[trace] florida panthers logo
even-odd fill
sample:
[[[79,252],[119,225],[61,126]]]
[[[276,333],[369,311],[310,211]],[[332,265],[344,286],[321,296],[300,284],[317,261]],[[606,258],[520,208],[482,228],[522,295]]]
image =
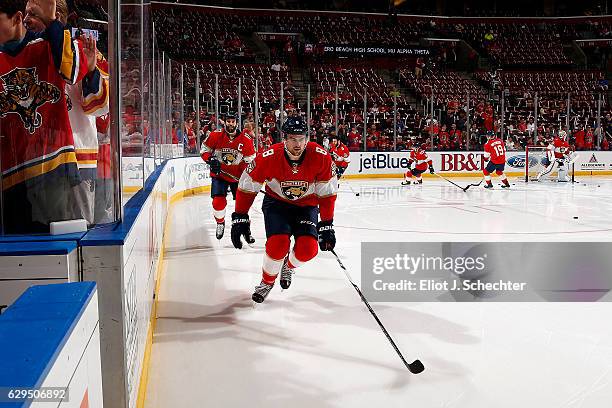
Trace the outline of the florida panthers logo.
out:
[[[304,181],[284,181],[280,183],[281,189],[285,197],[290,200],[297,200],[304,196],[308,189],[308,183]]]
[[[27,131],[31,134],[42,125],[42,115],[36,110],[47,102],[55,103],[59,101],[61,94],[59,89],[52,84],[44,81],[39,81],[36,72],[36,68],[15,68],[0,77],[4,88],[0,95],[0,119],[11,113],[19,115]]]
[[[224,164],[229,165],[239,164],[240,159],[238,155],[239,154],[236,150],[232,149],[227,149],[227,148],[221,150],[221,159]]]

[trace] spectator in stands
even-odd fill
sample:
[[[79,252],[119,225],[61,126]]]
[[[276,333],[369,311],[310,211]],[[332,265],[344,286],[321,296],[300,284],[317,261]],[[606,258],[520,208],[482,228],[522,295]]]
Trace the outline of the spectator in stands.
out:
[[[253,112],[249,111],[246,115],[243,121],[242,127],[244,128],[248,125],[246,124],[252,124],[254,127],[255,121]]]
[[[274,142],[273,138],[269,132],[265,132],[267,133],[260,133],[258,143],[258,151],[261,152],[270,148]]]
[[[340,121],[338,125],[337,136],[340,141],[344,144],[347,145],[348,143],[348,139],[347,128],[346,124],[342,121]]]
[[[353,106],[347,116],[347,120],[352,124],[361,123],[363,122],[363,118],[360,113],[357,112],[356,107]]]
[[[406,124],[404,120],[402,118],[400,113],[398,111],[396,118],[396,124],[397,132],[401,134],[402,132],[403,134],[406,129]]]
[[[418,57],[415,64],[415,74],[416,78],[420,78],[422,76],[423,70],[425,67],[425,62],[424,58]]]
[[[595,137],[595,133],[592,127],[591,126],[587,126],[584,137],[584,149],[587,150],[592,150],[594,149]]]
[[[451,144],[450,139],[449,133],[445,124],[443,124],[439,132],[438,137],[438,142],[437,144],[438,150],[449,150]]]
[[[378,147],[378,142],[380,137],[380,133],[377,129],[377,128],[376,124],[372,124],[368,130],[368,132],[366,138],[366,146],[367,150],[376,150]]]
[[[107,114],[109,106],[108,79],[108,64],[104,57],[97,50],[95,39],[89,39],[82,35],[75,39],[84,44],[88,41],[91,42],[91,47],[84,47],[88,64],[88,71],[83,80],[73,85],[66,85],[65,90],[67,97],[70,102],[68,108],[70,124],[73,134],[81,182],[73,188],[78,203],[77,213],[90,225],[94,223],[95,194],[95,185],[97,156],[98,146],[98,137],[95,117]],[[26,5],[26,15],[24,22],[28,30],[38,33],[43,33],[46,28],[43,21],[37,17],[40,8],[37,0],[29,0]],[[61,24],[66,26],[69,10],[65,0],[56,0],[56,15]]]
[[[350,132],[348,136],[348,144],[349,150],[354,151],[358,151],[362,150],[362,136],[358,131],[356,127],[357,126],[352,126]]]
[[[505,146],[507,151],[513,151],[518,150],[516,144],[516,140],[514,136],[511,136],[506,138],[506,146]]]
[[[453,123],[448,133],[449,133],[449,137],[451,141],[452,140],[456,138],[457,138],[458,135],[461,139],[461,132],[458,128],[458,126],[454,123]]]
[[[525,119],[523,118],[521,118],[518,123],[517,128],[518,132],[523,133],[523,134],[527,132],[527,124]]]
[[[273,63],[270,68],[271,68],[272,71],[276,72],[280,72],[281,70],[281,64],[277,61]]]
[[[449,132],[449,136],[450,144],[451,148],[455,150],[462,150],[463,148],[463,134],[455,128],[451,128],[451,132]],[[455,126],[453,123],[452,127]]]
[[[487,105],[484,112],[481,114],[483,122],[483,125],[486,131],[494,131],[494,130],[493,107],[491,105]]]
[[[534,119],[535,118],[531,117],[529,119],[528,117],[527,129],[527,133],[532,136],[535,131],[535,124]]]
[[[82,44],[71,41],[71,35],[56,18],[56,0],[44,0],[36,3],[36,15],[47,28],[42,36],[26,31],[24,26],[25,2],[21,0],[3,0],[0,5],[0,76],[4,85],[4,95],[11,97],[10,93],[21,92],[13,97],[19,99],[18,109],[7,103],[0,127],[1,138],[0,145],[1,162],[3,210],[5,215],[3,228],[5,233],[22,233],[49,232],[49,222],[80,218],[73,188],[81,182],[77,164],[73,136],[68,117],[67,103],[64,91],[65,84],[75,84],[87,74],[87,59]],[[34,88],[38,91],[39,103],[32,93]]]
[[[574,140],[574,145],[576,150],[584,150],[585,140],[585,132],[582,126],[583,125],[579,125],[575,128],[577,129],[573,136]]]
[[[278,143],[281,141],[281,137],[280,132],[277,127],[275,122],[269,123],[266,133],[272,139],[273,143]]]
[[[601,145],[601,150],[608,151],[610,150],[610,140],[608,136],[609,135],[605,135],[602,140]]]
[[[184,141],[185,145],[187,146],[187,150],[189,154],[194,154],[198,153],[197,138],[194,128],[194,120],[190,118],[185,122]]]

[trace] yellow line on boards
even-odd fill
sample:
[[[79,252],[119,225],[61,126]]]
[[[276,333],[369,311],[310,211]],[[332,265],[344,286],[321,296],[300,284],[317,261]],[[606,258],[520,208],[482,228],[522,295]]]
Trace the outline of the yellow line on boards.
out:
[[[155,274],[156,278],[153,304],[151,309],[150,322],[145,345],[145,349],[136,405],[137,408],[144,408],[149,375],[150,361],[152,349],[153,337],[156,325],[158,300],[159,296],[163,270],[164,266],[164,257],[166,245],[166,238],[170,229],[174,204],[186,197],[205,193],[210,191],[210,186],[205,186],[197,187],[175,193],[169,200],[170,204],[166,218],[158,262]]]

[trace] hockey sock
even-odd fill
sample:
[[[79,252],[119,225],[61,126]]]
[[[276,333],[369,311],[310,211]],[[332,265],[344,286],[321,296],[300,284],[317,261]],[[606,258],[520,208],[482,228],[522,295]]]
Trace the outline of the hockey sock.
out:
[[[307,235],[297,237],[294,247],[289,256],[288,266],[293,269],[312,259],[317,255],[318,251],[318,242],[313,236]]]
[[[506,176],[504,172],[498,172],[497,174],[499,175],[501,180],[504,185],[509,185],[509,183]]]
[[[281,271],[284,259],[289,251],[289,247],[290,243],[288,235],[279,234],[270,236],[266,242],[266,249],[263,264],[263,276],[262,274],[263,281],[269,284],[273,284],[277,276]]]
[[[412,175],[411,171],[407,171],[405,174],[405,180],[407,181],[411,179],[413,175]]]
[[[213,199],[213,214],[215,219],[217,223],[224,223],[225,219],[225,216],[227,201],[225,196],[214,196]]]

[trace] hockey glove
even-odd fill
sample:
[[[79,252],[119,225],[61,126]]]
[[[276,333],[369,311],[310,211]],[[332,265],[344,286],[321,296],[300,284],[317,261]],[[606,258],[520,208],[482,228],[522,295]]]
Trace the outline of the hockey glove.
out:
[[[435,172],[434,168],[432,164],[430,164],[429,167],[429,172],[432,174],[436,173]]]
[[[317,226],[319,247],[323,251],[329,251],[334,249],[336,242],[335,233],[333,227],[333,220],[329,220],[327,221],[320,221]]]
[[[210,168],[210,172],[216,174],[220,173],[221,169],[221,163],[216,156],[211,156],[207,162]]]
[[[252,238],[250,230],[250,220],[248,214],[242,214],[234,212],[232,215],[231,240],[234,247],[241,250],[242,246],[241,237],[244,237],[245,241],[249,242]]]

